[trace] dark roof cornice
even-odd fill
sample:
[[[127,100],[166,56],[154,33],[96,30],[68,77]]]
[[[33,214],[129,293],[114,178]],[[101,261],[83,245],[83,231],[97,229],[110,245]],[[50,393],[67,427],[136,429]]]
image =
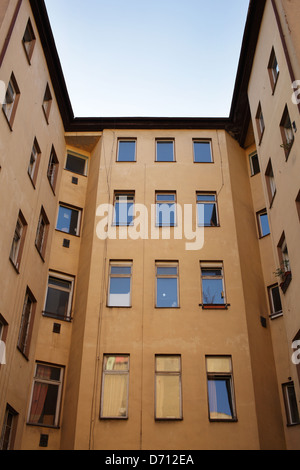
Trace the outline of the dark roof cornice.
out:
[[[238,140],[241,146],[243,145],[250,121],[250,114],[247,93],[247,89],[256,48],[257,41],[266,0],[250,0],[246,24],[243,39],[230,113],[229,118],[181,117],[97,117],[75,118],[56,46],[44,0],[29,0],[37,26],[48,67],[64,126],[66,132],[94,132],[112,128],[129,129],[225,129]]]

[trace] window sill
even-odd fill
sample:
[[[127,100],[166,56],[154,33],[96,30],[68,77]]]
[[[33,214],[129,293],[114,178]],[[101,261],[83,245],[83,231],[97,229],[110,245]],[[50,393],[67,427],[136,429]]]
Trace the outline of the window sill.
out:
[[[238,419],[237,418],[229,419],[215,419],[209,418],[209,422],[224,422],[228,423],[232,422],[234,423],[238,422]]]
[[[26,425],[30,426],[39,427],[55,429],[59,430],[60,428],[60,426],[58,425],[54,425],[42,424],[27,422]]]
[[[47,312],[43,311],[42,312],[43,317],[51,318],[54,319],[62,321],[69,323],[73,322],[72,321],[72,317],[66,316],[62,316]]]
[[[60,230],[56,228],[55,231],[61,233],[65,234],[65,235],[73,237],[80,238],[80,235],[75,235],[71,233]]]
[[[212,309],[219,310],[227,310],[230,305],[230,304],[225,303],[227,304],[199,304],[200,308],[201,306],[203,310],[214,310]]]
[[[292,275],[290,271],[288,271],[284,274],[284,278],[283,280],[280,284],[281,289],[284,294],[285,294],[287,290],[292,279]]]

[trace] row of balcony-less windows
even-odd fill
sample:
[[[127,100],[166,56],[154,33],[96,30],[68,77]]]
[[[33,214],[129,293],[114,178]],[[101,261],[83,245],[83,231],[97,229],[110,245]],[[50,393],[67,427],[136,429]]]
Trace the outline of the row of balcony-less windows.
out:
[[[65,368],[55,365],[36,362],[31,395],[27,418],[27,424],[31,425],[55,428],[59,427],[64,382]],[[208,412],[208,421],[213,422],[234,422],[238,421],[233,372],[233,363],[231,355],[217,356],[210,355],[205,357],[205,368],[206,404]],[[154,355],[154,420],[163,420],[174,421],[183,420],[183,405],[184,373],[182,369],[182,358],[180,354]],[[102,366],[102,380],[99,418],[102,420],[107,419],[122,420],[130,418],[129,406],[130,402],[130,367],[133,359],[127,354],[122,355],[104,354]],[[293,425],[300,423],[298,406],[295,392],[294,383],[290,381],[281,385],[286,411],[287,425]],[[7,404],[0,440],[0,450],[6,450],[13,447],[11,440],[11,434],[16,429],[18,413]],[[44,441],[40,441],[40,447],[47,446]]]

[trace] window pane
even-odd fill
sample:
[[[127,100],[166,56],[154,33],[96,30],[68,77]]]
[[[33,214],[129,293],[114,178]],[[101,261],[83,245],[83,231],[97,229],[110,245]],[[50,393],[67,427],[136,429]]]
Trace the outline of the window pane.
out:
[[[123,370],[124,371],[128,371],[129,369],[129,357],[127,356],[105,356],[104,361],[104,370],[109,371],[119,371]]]
[[[218,224],[217,217],[216,204],[212,204],[208,203],[202,204],[202,205],[198,203],[197,205],[198,207],[198,225],[201,226],[217,226]],[[204,216],[204,220],[200,220],[203,218]],[[204,207],[200,207],[200,205],[202,206]]]
[[[60,205],[59,210],[58,219],[56,228],[61,231],[73,235],[77,235],[79,212],[76,210],[71,209]]]
[[[160,201],[174,201],[175,203],[175,194],[157,194],[156,196],[156,200],[159,202]]]
[[[172,203],[169,204],[165,203],[160,203],[158,204],[157,205],[157,213],[156,217],[158,226],[174,226],[176,221],[176,205]]]
[[[135,156],[136,142],[134,141],[121,141],[119,142],[118,161],[123,162],[121,161],[126,161],[130,162],[131,161],[135,161]]]
[[[157,161],[165,161],[165,162],[174,160],[174,149],[173,142],[171,141],[165,141],[163,142],[157,142]]]
[[[279,288],[278,286],[271,288],[272,301],[273,305],[273,313],[281,312],[282,311],[282,307],[280,295]]]
[[[126,274],[130,275],[131,273],[131,267],[119,266],[111,266],[111,274],[121,274],[126,275]]]
[[[134,206],[133,202],[116,202],[115,204],[115,208],[114,221],[115,225],[125,226],[130,225],[133,223],[133,216]]]
[[[126,307],[130,306],[131,302],[130,297],[130,293],[131,279],[125,277],[121,278],[115,277],[111,277],[110,280],[109,304],[109,306],[122,306]]]
[[[210,419],[233,419],[234,416],[233,411],[231,393],[231,382],[230,378],[216,378],[212,379],[208,378],[208,387],[209,405]]]
[[[203,299],[203,303],[206,304],[224,304],[225,302],[223,290],[223,280],[221,279],[202,279]]]
[[[295,392],[294,385],[288,385],[286,388],[287,398],[290,417],[290,424],[299,423],[299,415],[297,401]]]
[[[208,357],[206,358],[206,362],[207,372],[212,373],[231,373],[232,368],[231,361],[231,357],[227,357],[211,356],[213,357]]]
[[[66,165],[66,169],[78,174],[84,175],[85,173],[85,169],[86,161],[84,158],[78,157],[74,155],[68,155],[67,158]]]
[[[159,372],[166,372],[164,371],[173,372],[180,372],[180,357],[176,356],[158,356],[160,357],[156,357],[156,371]]]
[[[181,418],[181,417],[180,375],[173,375],[156,375],[156,418],[175,419]]]
[[[258,155],[256,154],[251,157],[251,172],[252,176],[257,174],[260,173],[260,168],[259,164]]]
[[[119,418],[127,416],[127,406],[128,384],[128,374],[121,375],[115,374],[105,374],[104,381],[104,386],[102,400],[102,410],[101,417]]]
[[[68,292],[57,289],[54,287],[49,286],[48,289],[47,298],[45,308],[45,312],[60,317],[64,318],[68,316],[69,298],[70,293]]]
[[[178,307],[177,284],[177,278],[157,278],[157,307]]]
[[[157,275],[162,275],[166,276],[167,275],[177,275],[178,273],[178,268],[176,267],[157,267]]]
[[[203,163],[208,162],[212,162],[211,147],[210,142],[194,142],[194,162],[201,162]]]
[[[260,220],[261,232],[261,236],[265,236],[269,234],[270,232],[269,224],[268,220],[268,216],[265,212],[265,214],[260,214]]]
[[[59,388],[58,385],[49,384],[36,381],[34,387],[29,422],[36,424],[51,425],[55,425],[55,420],[58,392]]]

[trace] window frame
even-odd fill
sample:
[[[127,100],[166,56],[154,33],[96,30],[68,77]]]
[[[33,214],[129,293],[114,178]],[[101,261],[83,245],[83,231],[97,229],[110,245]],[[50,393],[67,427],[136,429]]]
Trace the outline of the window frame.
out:
[[[25,218],[21,210],[20,210],[18,214],[17,221],[16,225],[11,246],[9,258],[17,272],[19,273],[25,241],[26,234],[27,230],[27,223]],[[17,235],[19,238],[15,250],[13,250],[14,246],[15,238]],[[18,233],[18,225],[20,225],[20,233]],[[15,251],[15,253],[12,252]]]
[[[231,305],[227,303],[227,296],[225,286],[224,266],[222,261],[200,261],[201,286],[201,299],[202,303],[198,305],[202,306],[202,309],[226,309]],[[215,281],[213,280],[222,281],[222,291],[219,293],[224,300],[224,303],[205,302],[204,285],[203,280]],[[204,275],[204,273],[210,271],[219,271],[222,273],[219,275],[210,275],[208,274]]]
[[[294,383],[295,382],[292,381],[285,383],[282,384],[282,389],[283,395],[286,414],[287,424],[287,426],[292,426],[299,425],[300,423],[300,415],[295,390]],[[298,418],[295,422],[293,419],[293,413],[294,411],[298,416]],[[290,396],[288,392],[289,389],[291,389],[293,393],[293,397]],[[292,397],[294,400],[294,404],[292,404],[291,399]],[[293,405],[295,407],[296,405],[296,409],[292,410]]]
[[[268,286],[268,293],[270,308],[270,313],[269,317],[273,319],[283,315],[282,302],[281,303],[280,291],[278,283]],[[274,300],[273,291],[276,289],[277,292],[278,290],[278,293],[280,301],[281,306],[281,310],[276,311],[275,308],[275,304]]]
[[[108,286],[107,303],[107,307],[112,308],[128,308],[132,307],[132,275],[133,261],[131,260],[119,261],[115,260],[111,260],[109,264],[109,275]],[[112,304],[111,299],[111,294],[110,290],[111,286],[111,279],[116,279],[114,278],[121,279],[129,279],[130,290],[129,293],[129,301],[128,305],[116,305]],[[112,273],[112,268],[130,268],[130,273]]]
[[[259,145],[260,145],[262,140],[265,129],[265,124],[262,109],[260,101],[259,103],[255,117],[257,129]]]
[[[249,155],[250,168],[250,172],[251,176],[255,176],[255,175],[260,173],[260,166],[259,157],[257,151],[255,151]],[[258,171],[256,171],[254,167],[253,162],[254,157],[258,158],[257,159]]]
[[[210,139],[194,138],[193,141],[193,162],[196,163],[203,163],[201,164],[210,163],[214,163],[213,151],[212,140]],[[195,147],[198,144],[209,144],[210,152],[210,161],[206,161],[196,160],[196,152],[197,154]]]
[[[183,419],[182,393],[182,360],[181,355],[177,354],[155,354],[155,394],[154,392],[155,399],[155,421],[178,421]],[[157,403],[158,395],[158,377],[179,377],[178,384],[178,394],[179,416],[158,416],[158,401]],[[177,371],[173,370],[158,370],[158,360],[163,358],[167,359],[170,358],[178,358],[179,362],[179,367]]]
[[[119,163],[133,163],[137,161],[137,139],[128,137],[129,138],[118,138],[117,150],[116,161]],[[134,143],[134,156],[133,160],[129,159],[130,160],[121,159],[120,161],[120,150],[123,143]]]
[[[180,299],[179,276],[179,261],[161,261],[157,260],[155,263],[155,307],[163,309],[174,308],[180,308]],[[158,293],[158,289],[159,279],[176,279],[176,305],[159,305]],[[170,269],[168,268],[176,269],[176,274],[164,274],[158,273],[158,269],[164,269]]]
[[[197,226],[200,227],[219,227],[220,225],[219,219],[218,206],[217,193],[212,191],[206,191],[208,192],[201,191],[197,191],[196,194],[197,219]],[[205,217],[203,225],[200,224],[198,206],[202,204],[205,208],[205,205],[211,205],[215,207],[216,225],[210,224],[209,225],[205,223]],[[214,200],[205,200],[199,201],[197,198],[201,196],[206,197],[214,197]],[[204,210],[205,213],[205,209]]]
[[[43,99],[42,106],[43,112],[47,123],[49,126],[49,119],[52,105],[52,101],[53,101],[51,92],[49,84],[47,82]]]
[[[116,227],[126,227],[133,226],[134,224],[134,217],[135,195],[135,191],[115,191],[114,193],[113,216],[113,223],[112,225]],[[116,218],[117,216],[116,207],[123,204],[128,206],[127,209],[126,221],[125,222],[118,220],[117,222]],[[122,201],[123,200],[118,200],[119,197],[123,198],[126,197],[126,200]],[[130,206],[132,205],[132,215],[128,213],[131,212]],[[120,217],[120,210],[119,212],[119,219]],[[132,202],[130,202],[131,200],[132,198]],[[132,218],[132,220],[129,219]]]
[[[41,155],[41,151],[38,142],[36,138],[34,138],[34,140],[31,152],[28,168],[28,175],[35,189],[35,187],[38,173],[40,163]],[[32,158],[34,162],[32,165]]]
[[[156,217],[155,223],[156,227],[176,227],[177,225],[177,192],[175,191],[156,191],[155,194],[155,219]],[[167,206],[169,207],[168,212],[169,214],[173,213],[174,215],[174,220],[175,221],[171,222],[171,216],[169,222],[163,222],[165,221],[160,222],[160,219],[159,214],[164,212],[160,210],[161,205],[162,206]],[[166,197],[170,196],[174,197],[174,200],[170,199],[166,199],[161,201],[158,200],[158,196],[161,196]],[[174,210],[169,210],[170,206],[174,206]]]
[[[265,175],[266,185],[269,199],[270,207],[271,209],[276,193],[276,185],[273,168],[272,163],[270,158],[269,160],[266,168]]]
[[[60,414],[62,403],[63,384],[64,380],[64,375],[65,371],[63,366],[41,362],[36,362],[35,369],[32,386],[31,395],[28,411],[27,420],[27,424],[34,426],[39,426],[49,428],[58,428],[59,426]],[[31,412],[33,404],[33,401],[35,386],[37,383],[51,385],[57,387],[57,393],[55,409],[54,420],[54,424],[41,423],[35,422],[31,420]],[[55,380],[50,378],[45,378],[37,376],[38,367],[51,368],[60,370],[59,376],[59,380]]]
[[[272,92],[273,95],[278,81],[280,70],[279,71],[279,66],[275,52],[274,47],[272,47],[272,48],[268,65],[268,68],[267,66]]]
[[[256,213],[257,222],[259,238],[261,239],[266,237],[266,236],[270,235],[271,232],[270,231],[269,216],[267,210],[268,209],[262,209]],[[269,226],[269,231],[268,233],[264,233],[263,226],[261,221],[261,217],[263,216],[267,216],[268,228]]]
[[[64,168],[65,170],[75,174],[83,176],[87,176],[88,172],[88,163],[89,161],[88,157],[69,150],[67,150],[67,153],[65,162],[65,166]],[[84,168],[83,172],[76,171],[71,169],[67,167],[68,159],[70,157],[72,157],[83,160],[84,162]]]
[[[299,220],[300,222],[300,189],[295,200],[297,212],[298,214]]]
[[[281,134],[282,142],[281,146],[284,150],[286,160],[287,162],[292,147],[294,143],[295,138],[289,113],[287,105],[286,105],[283,112],[282,118],[280,122],[280,130]]]
[[[237,415],[235,393],[234,386],[233,371],[232,356],[228,355],[205,355],[206,369],[207,392],[208,412],[208,418],[210,422],[237,422]],[[232,417],[228,418],[212,417],[211,415],[213,411],[211,409],[211,405],[209,395],[209,381],[213,381],[212,380],[216,381],[223,380],[229,381],[230,387],[231,388],[227,388],[227,395],[228,403],[231,409],[232,413]],[[230,360],[230,371],[210,371],[208,367],[208,359],[226,359]]]
[[[0,440],[0,450],[14,450],[14,445],[17,427],[18,418],[19,414],[7,403],[6,406],[3,423],[1,431]],[[8,446],[4,447],[5,438],[7,428],[9,433],[7,441],[7,445]],[[8,418],[11,417],[11,421],[10,425],[8,422]]]
[[[2,105],[2,109],[7,121],[11,131],[12,131],[13,124],[15,119],[16,112],[18,105],[20,97],[20,90],[17,83],[14,73],[12,72],[6,91],[4,102]],[[8,98],[10,101],[9,103],[7,102]]]
[[[48,275],[46,291],[43,311],[42,312],[43,316],[57,319],[63,321],[68,322],[72,322],[72,311],[74,294],[75,286],[75,277],[65,274],[58,272],[53,271],[49,271]],[[68,297],[67,310],[63,316],[57,313],[49,312],[46,309],[49,291],[49,288],[69,293]],[[50,279],[54,279],[65,282],[69,283],[69,287],[68,289],[50,282]]]
[[[47,177],[51,188],[54,194],[55,194],[55,192],[57,180],[59,168],[59,161],[54,147],[52,144],[49,160],[47,172]]]
[[[45,258],[46,249],[48,236],[49,232],[50,224],[49,220],[43,206],[41,208],[36,233],[35,242],[35,246],[42,259],[44,260]]]
[[[18,338],[17,347],[22,354],[28,359],[29,353],[32,333],[35,315],[37,301],[29,288],[27,286],[23,306]],[[29,311],[27,307],[29,300],[31,302]]]
[[[101,395],[100,408],[100,419],[105,419],[105,420],[109,419],[116,420],[127,420],[129,416],[129,390],[130,368],[130,354],[103,354],[102,375]],[[106,376],[116,376],[118,375],[126,376],[127,380],[126,381],[126,405],[125,414],[117,416],[108,415],[104,415],[104,406],[106,382]],[[107,363],[106,358],[127,358],[127,364],[128,366],[126,370],[106,370],[105,366]]]
[[[155,143],[156,148],[155,155],[155,162],[160,163],[171,163],[176,162],[175,147],[175,139],[166,137],[167,138],[156,138]],[[172,160],[164,160],[158,159],[159,154],[158,147],[159,149],[159,144],[172,144]]]
[[[31,61],[36,42],[36,38],[34,32],[30,18],[29,17],[27,24],[22,40],[22,42],[24,49],[29,65],[31,65]]]
[[[56,225],[56,230],[62,233],[65,233],[71,236],[78,237],[80,237],[82,218],[82,209],[62,202],[59,202],[58,209]],[[60,212],[63,208],[77,213],[76,227],[74,227],[74,232],[76,233],[70,232],[70,225],[67,232],[67,230],[62,230],[62,229],[58,227],[59,218],[60,216]],[[71,214],[70,223],[71,224],[72,215]]]

